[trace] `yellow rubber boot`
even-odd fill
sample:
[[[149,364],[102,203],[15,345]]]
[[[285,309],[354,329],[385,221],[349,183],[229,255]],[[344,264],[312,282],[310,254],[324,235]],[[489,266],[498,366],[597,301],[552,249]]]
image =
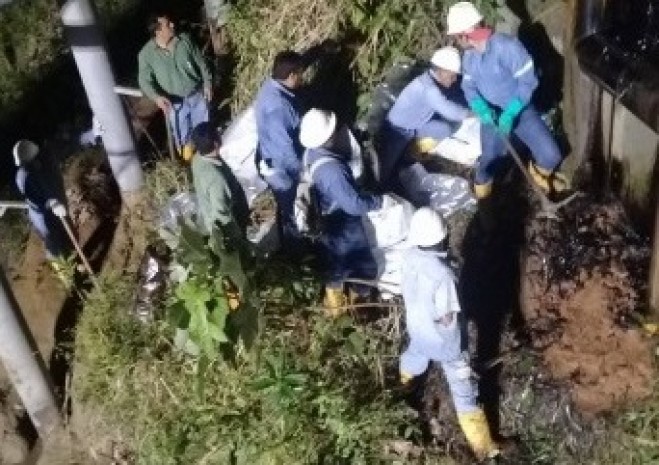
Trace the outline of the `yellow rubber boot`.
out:
[[[414,378],[414,376],[406,372],[401,371],[399,375],[400,383],[404,386],[408,386]]]
[[[436,148],[439,143],[439,141],[433,138],[427,137],[419,138],[413,140],[409,147],[409,152],[415,159],[423,161],[428,158],[430,152],[431,152]]]
[[[474,184],[474,193],[477,199],[484,199],[490,196],[492,192],[492,182],[488,182],[490,183],[480,184]]]
[[[472,412],[458,414],[458,421],[463,432],[474,454],[479,461],[496,457],[500,455],[500,450],[492,438],[487,420],[483,411],[479,409]]]
[[[571,188],[570,182],[565,175],[558,171],[555,171],[552,175],[551,181],[554,192],[558,193],[562,192]]]
[[[529,163],[529,173],[536,184],[539,187],[546,193],[550,192],[551,188],[551,181],[550,179],[551,175],[550,171],[540,167],[533,163]]]
[[[345,307],[347,304],[347,300],[342,288],[343,287],[331,287],[327,286],[325,290],[325,295],[323,301],[323,305],[326,309],[325,311],[326,315],[333,318],[338,317],[346,313],[347,309]]]
[[[195,151],[193,144],[189,143],[186,143],[181,149],[181,155],[184,161],[189,162],[193,156]]]

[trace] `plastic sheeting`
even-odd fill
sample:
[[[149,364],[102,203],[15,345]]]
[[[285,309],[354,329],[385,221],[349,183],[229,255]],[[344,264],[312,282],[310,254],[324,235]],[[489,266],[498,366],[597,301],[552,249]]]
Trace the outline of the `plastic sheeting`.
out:
[[[384,293],[400,295],[400,288],[403,251],[410,247],[407,241],[409,230],[410,221],[415,209],[409,202],[395,195],[387,194],[382,208],[377,211],[370,212],[362,218],[373,256],[378,266],[377,286]]]
[[[138,287],[132,311],[133,315],[140,321],[144,323],[152,322],[158,318],[167,284],[167,268],[169,259],[168,254],[164,247],[152,244],[147,247],[140,263]]]
[[[481,148],[480,131],[480,122],[475,118],[469,118],[464,120],[456,132],[449,137],[441,141],[434,150],[429,153],[469,167],[473,166],[482,152]]]
[[[231,169],[245,191],[247,201],[250,206],[257,195],[266,190],[268,186],[260,177],[256,166],[255,159],[258,142],[258,137],[254,110],[251,105],[236,117],[222,135],[222,145],[220,149],[220,155]]]

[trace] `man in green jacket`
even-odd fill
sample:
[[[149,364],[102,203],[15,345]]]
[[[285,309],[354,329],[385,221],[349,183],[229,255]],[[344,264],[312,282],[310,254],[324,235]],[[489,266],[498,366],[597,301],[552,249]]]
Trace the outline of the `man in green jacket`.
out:
[[[190,159],[193,153],[193,148],[189,141],[191,130],[200,123],[209,121],[209,103],[212,98],[211,74],[199,48],[193,43],[187,34],[176,35],[173,21],[165,14],[154,14],[149,18],[148,27],[152,39],[144,45],[138,56],[139,70],[138,79],[140,88],[147,97],[154,101],[166,116],[172,129],[178,150],[186,161]]]
[[[221,145],[218,132],[208,121],[196,126],[192,132],[192,141],[196,149],[191,165],[194,189],[196,194],[201,221],[206,233],[211,233],[214,227],[218,224],[226,226],[232,223],[238,226],[240,232],[244,235],[249,218],[249,209],[244,191],[229,167],[222,161],[219,151]]]

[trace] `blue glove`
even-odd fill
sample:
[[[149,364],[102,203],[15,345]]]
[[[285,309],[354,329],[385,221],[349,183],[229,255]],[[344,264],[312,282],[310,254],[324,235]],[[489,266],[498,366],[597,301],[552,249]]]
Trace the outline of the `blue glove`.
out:
[[[495,114],[493,109],[489,105],[482,97],[476,97],[469,102],[469,106],[473,112],[477,115],[481,122],[486,125],[495,125]]]
[[[514,123],[517,117],[525,107],[524,103],[520,99],[516,98],[509,102],[503,111],[499,118],[498,127],[500,132],[505,135],[509,135],[513,129]]]

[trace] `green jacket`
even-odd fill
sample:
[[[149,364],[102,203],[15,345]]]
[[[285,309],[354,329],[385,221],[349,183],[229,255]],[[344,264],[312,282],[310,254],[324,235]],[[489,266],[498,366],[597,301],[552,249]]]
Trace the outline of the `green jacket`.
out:
[[[203,85],[211,86],[211,74],[207,64],[199,48],[193,43],[188,35],[182,34],[172,39],[174,43],[172,51],[158,47],[153,38],[143,47],[138,56],[139,71],[138,76],[139,85],[144,94],[152,100],[159,95],[167,97],[173,96],[186,97]]]
[[[191,165],[194,189],[197,197],[199,212],[204,228],[207,233],[211,232],[214,225],[218,222],[224,225],[234,221],[244,233],[249,217],[249,209],[244,191],[228,166],[220,160],[213,160],[195,153]]]

